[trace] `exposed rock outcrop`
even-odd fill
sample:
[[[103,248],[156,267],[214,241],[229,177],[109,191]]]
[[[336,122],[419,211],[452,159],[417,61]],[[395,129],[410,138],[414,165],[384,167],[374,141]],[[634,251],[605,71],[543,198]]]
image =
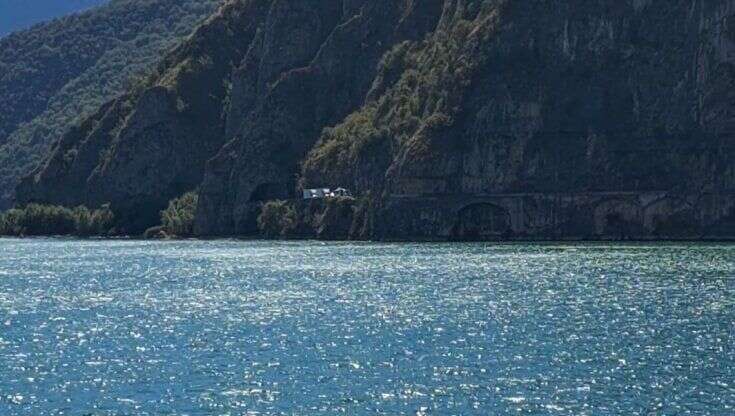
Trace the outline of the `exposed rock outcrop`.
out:
[[[302,169],[305,186],[327,182],[332,177],[361,190],[367,172],[385,172],[384,181],[371,181],[370,188],[383,190],[378,226],[368,233],[372,238],[471,238],[494,239],[521,238],[695,238],[723,236],[724,222],[732,221],[735,186],[735,142],[733,40],[727,28],[735,18],[732,1],[659,1],[639,2],[581,1],[485,2],[478,15],[455,13],[425,43],[407,46],[406,67],[398,82],[323,136]],[[438,55],[445,57],[446,66],[436,65]],[[645,202],[653,195],[659,195],[660,202]]]
[[[382,220],[372,232],[372,238],[395,240],[611,240],[732,239],[735,222],[735,199],[731,195],[705,194],[674,195],[664,192],[594,193],[568,194],[537,193],[531,194],[498,194],[490,196],[448,196],[427,198],[397,197],[386,199],[378,215]],[[362,238],[358,233],[351,238]]]
[[[212,65],[196,64],[184,77],[176,68],[209,51],[169,56],[160,79],[127,98],[111,104],[63,140],[50,162],[20,189],[26,200],[110,201],[125,212],[153,212],[168,198],[201,180],[196,230],[199,235],[238,235],[258,233],[257,219],[264,201],[293,198],[300,187],[345,186],[358,194],[360,203],[349,211],[315,211],[312,205],[296,204],[302,228],[322,238],[439,239],[566,239],[735,238],[735,48],[735,0],[539,0],[316,1],[244,0],[231,3],[227,12],[203,27],[189,42],[210,45],[221,37]],[[105,143],[106,155],[98,162],[85,143]],[[77,194],[59,196],[57,190],[78,186]],[[215,30],[218,26],[230,28],[226,35]],[[216,86],[229,83],[230,94]]]
[[[150,79],[128,94],[107,104],[80,126],[66,133],[54,148],[48,160],[32,175],[24,180],[18,189],[18,200],[23,203],[39,201],[51,204],[96,206],[110,202],[128,233],[139,234],[159,221],[159,212],[170,200],[201,184],[206,161],[218,152],[224,143],[225,122],[224,109],[228,94],[231,68],[242,60],[268,11],[269,2],[264,0],[229,3],[194,32],[190,39],[167,56]]]
[[[348,114],[361,106],[375,76],[378,62],[383,54],[401,41],[421,39],[424,34],[434,29],[441,12],[442,2],[437,0],[398,2],[380,1],[335,2],[275,1],[259,35],[254,41],[240,68],[235,72],[228,126],[232,139],[209,164],[202,186],[197,228],[201,235],[251,234],[257,231],[255,220],[260,204],[268,200],[294,196],[299,163],[314,144],[323,128],[337,123]]]
[[[97,111],[102,104],[124,93],[132,83],[160,61],[161,55],[177,45],[222,4],[225,0],[119,0],[111,1],[89,0],[5,0],[0,3],[0,33],[17,25],[26,26],[21,16],[61,15],[96,4],[100,6],[81,13],[59,18],[0,38],[0,211],[9,208],[13,203],[15,188],[22,179],[38,167],[61,134]]]

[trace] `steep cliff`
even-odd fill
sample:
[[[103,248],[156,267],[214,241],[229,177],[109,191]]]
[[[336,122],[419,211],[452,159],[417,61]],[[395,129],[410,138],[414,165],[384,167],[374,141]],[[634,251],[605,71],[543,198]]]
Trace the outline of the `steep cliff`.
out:
[[[156,71],[129,93],[104,105],[92,116],[66,133],[55,146],[46,162],[18,187],[18,199],[22,202],[36,201],[64,205],[84,204],[92,207],[110,203],[120,218],[124,229],[130,233],[141,233],[149,226],[158,222],[158,212],[173,198],[196,187],[201,181],[205,161],[216,153],[224,142],[224,126],[223,110],[228,94],[231,68],[242,59],[266,11],[266,1],[234,2],[221,9],[196,30],[190,38],[164,58]]]
[[[404,73],[393,86],[376,85],[386,92],[369,98],[365,106],[340,125],[326,131],[303,165],[304,186],[336,182],[362,190],[382,191],[375,222],[366,235],[381,238],[679,238],[722,237],[732,232],[735,183],[735,88],[734,1],[583,1],[487,2],[475,17],[455,13],[426,43],[403,46],[385,66],[387,72],[398,58]]]
[[[220,26],[233,28],[229,37],[217,32],[217,47],[226,58],[190,68],[192,83],[181,83],[174,69],[206,52],[172,54],[162,65],[159,77],[126,98],[108,105],[61,141],[49,163],[19,189],[23,201],[111,203],[117,211],[151,219],[167,198],[200,185],[196,230],[199,235],[257,234],[260,207],[269,200],[294,198],[302,186],[351,187],[359,199],[334,211],[331,205],[293,204],[306,225],[292,227],[298,235],[364,238],[513,239],[541,238],[735,238],[735,88],[735,0],[546,0],[310,1],[234,1],[223,14],[200,29],[189,42],[214,46],[205,34]],[[187,113],[188,103],[200,100],[208,104]]]
[[[123,93],[134,80],[160,60],[161,54],[175,46],[218,7],[222,0],[115,0],[94,9],[44,23],[0,39],[0,210],[12,203],[14,189],[22,177],[30,173],[40,162],[61,133],[94,112],[105,102]],[[89,0],[63,1],[39,1],[13,0],[0,5],[0,21],[17,17],[19,13],[48,13],[101,3]]]
[[[233,74],[233,88],[228,119],[228,143],[209,164],[201,190],[197,229],[200,234],[248,234],[257,232],[255,220],[261,204],[266,201],[295,195],[298,165],[315,142],[324,127],[337,123],[348,114],[361,106],[376,74],[377,64],[383,54],[400,42],[420,39],[434,28],[442,10],[442,2],[437,0],[400,2],[359,0],[346,2],[273,1],[272,10],[239,69]]]

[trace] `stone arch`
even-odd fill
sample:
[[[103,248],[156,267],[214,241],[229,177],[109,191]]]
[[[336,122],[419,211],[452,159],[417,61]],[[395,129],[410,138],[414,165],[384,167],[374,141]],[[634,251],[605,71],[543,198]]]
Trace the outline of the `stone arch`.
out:
[[[632,238],[643,233],[641,207],[636,202],[628,199],[608,199],[601,202],[595,206],[593,217],[594,232],[598,236],[612,238]]]
[[[455,223],[452,229],[452,237],[459,239],[496,239],[507,238],[512,232],[512,228],[510,212],[506,209],[500,206],[489,203],[478,203],[465,206],[458,211]]]
[[[672,197],[664,197],[653,202],[645,207],[643,211],[643,224],[647,232],[654,236],[661,237],[677,237],[694,236],[699,233],[700,226],[697,221],[695,213],[692,206],[686,201],[680,198]]]

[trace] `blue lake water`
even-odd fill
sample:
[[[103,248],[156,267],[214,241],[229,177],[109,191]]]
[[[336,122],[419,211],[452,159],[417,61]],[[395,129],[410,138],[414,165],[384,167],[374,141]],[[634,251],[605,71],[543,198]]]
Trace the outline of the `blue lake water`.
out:
[[[619,245],[363,244],[303,242],[179,242],[28,240],[0,240],[0,415],[508,415],[735,415],[735,245]]]

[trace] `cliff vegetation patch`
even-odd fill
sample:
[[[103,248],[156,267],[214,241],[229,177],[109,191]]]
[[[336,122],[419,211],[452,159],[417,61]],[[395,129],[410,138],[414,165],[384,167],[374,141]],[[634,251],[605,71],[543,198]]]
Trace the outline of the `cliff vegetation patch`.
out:
[[[51,235],[84,237],[99,236],[110,236],[115,234],[115,215],[107,204],[97,209],[90,209],[84,206],[74,208],[46,205],[30,204],[22,208],[12,209],[0,215],[0,236],[46,236]]]

